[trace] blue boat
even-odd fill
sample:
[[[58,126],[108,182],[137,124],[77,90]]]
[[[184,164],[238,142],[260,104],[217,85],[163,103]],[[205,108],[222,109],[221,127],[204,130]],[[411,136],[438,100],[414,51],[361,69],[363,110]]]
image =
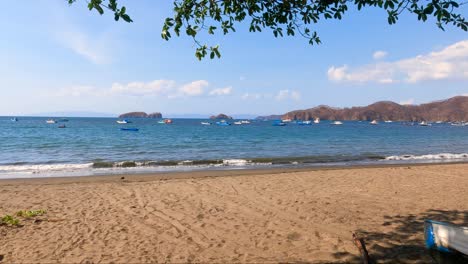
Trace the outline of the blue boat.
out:
[[[425,244],[428,249],[436,250],[443,253],[447,253],[460,254],[468,257],[468,227],[464,227],[456,225],[450,223],[434,221],[430,220],[425,220],[424,226]]]
[[[286,126],[286,123],[279,120],[277,120],[273,122],[272,126]]]
[[[216,121],[216,125],[221,126],[230,126],[231,124],[230,123],[225,121],[226,120],[222,120],[217,122]]]
[[[120,128],[121,131],[135,131],[135,132],[140,130],[137,128]]]

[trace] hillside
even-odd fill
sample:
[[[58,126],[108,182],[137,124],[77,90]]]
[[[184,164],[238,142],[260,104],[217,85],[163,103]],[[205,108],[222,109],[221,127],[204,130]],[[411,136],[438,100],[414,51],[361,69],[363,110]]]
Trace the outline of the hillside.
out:
[[[457,96],[449,99],[418,105],[402,105],[389,101],[385,101],[377,102],[367,106],[362,107],[340,108],[335,108],[323,105],[308,109],[291,111],[283,115],[282,118],[289,118],[295,120],[310,120],[317,117],[328,120],[375,120],[412,121],[468,121],[468,96]]]

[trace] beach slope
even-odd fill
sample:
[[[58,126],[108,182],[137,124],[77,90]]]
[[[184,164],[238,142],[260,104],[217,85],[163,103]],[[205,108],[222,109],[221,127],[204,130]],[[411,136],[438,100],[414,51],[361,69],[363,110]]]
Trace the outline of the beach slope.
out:
[[[208,172],[184,173],[169,175],[137,175],[90,177],[60,179],[0,180],[0,216],[21,210],[46,209],[46,215],[21,220],[22,227],[0,226],[0,253],[5,263],[34,262],[50,263],[117,262],[124,263],[168,262],[325,262],[346,263],[359,261],[359,253],[352,240],[352,233],[355,232],[365,239],[371,257],[381,263],[427,263],[431,260],[423,245],[423,222],[426,218],[463,224],[468,218],[468,164],[348,168],[330,169]]]

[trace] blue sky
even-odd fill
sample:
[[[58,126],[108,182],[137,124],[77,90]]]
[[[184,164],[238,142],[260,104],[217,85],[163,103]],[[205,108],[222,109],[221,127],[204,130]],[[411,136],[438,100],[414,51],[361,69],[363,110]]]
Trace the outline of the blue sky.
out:
[[[70,6],[63,0],[11,1],[7,10],[0,18],[0,30],[3,35],[0,44],[0,68],[2,83],[2,95],[0,99],[0,115],[20,115],[61,111],[87,111],[107,113],[120,113],[130,111],[159,111],[165,114],[211,114],[223,112],[229,114],[271,114],[307,108],[322,104],[340,107],[368,104],[380,100],[390,100],[403,103],[422,103],[468,93],[468,33],[448,26],[445,32],[438,29],[432,21],[421,23],[412,15],[403,15],[396,25],[388,26],[384,10],[366,9],[361,12],[350,11],[341,21],[322,21],[315,26],[323,43],[312,47],[301,37],[274,38],[271,32],[249,33],[245,25],[238,25],[236,33],[199,38],[209,44],[220,44],[222,59],[198,61],[194,56],[195,48],[193,41],[188,37],[173,38],[168,42],[160,39],[160,31],[165,17],[171,16],[172,6],[171,1],[123,1],[135,23],[114,22],[111,14],[101,16],[86,9],[84,1]],[[466,6],[461,13],[468,14]]]

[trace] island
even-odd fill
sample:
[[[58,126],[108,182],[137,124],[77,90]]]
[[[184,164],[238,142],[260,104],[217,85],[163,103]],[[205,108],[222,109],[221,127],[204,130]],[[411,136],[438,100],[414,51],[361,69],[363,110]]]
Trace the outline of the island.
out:
[[[211,116],[210,119],[233,119],[233,117],[223,114],[217,114],[219,115],[214,116],[216,115]]]
[[[119,115],[119,118],[158,118],[158,119],[162,118],[162,114],[158,112],[156,112],[148,114],[144,112],[130,112],[126,113]]]

